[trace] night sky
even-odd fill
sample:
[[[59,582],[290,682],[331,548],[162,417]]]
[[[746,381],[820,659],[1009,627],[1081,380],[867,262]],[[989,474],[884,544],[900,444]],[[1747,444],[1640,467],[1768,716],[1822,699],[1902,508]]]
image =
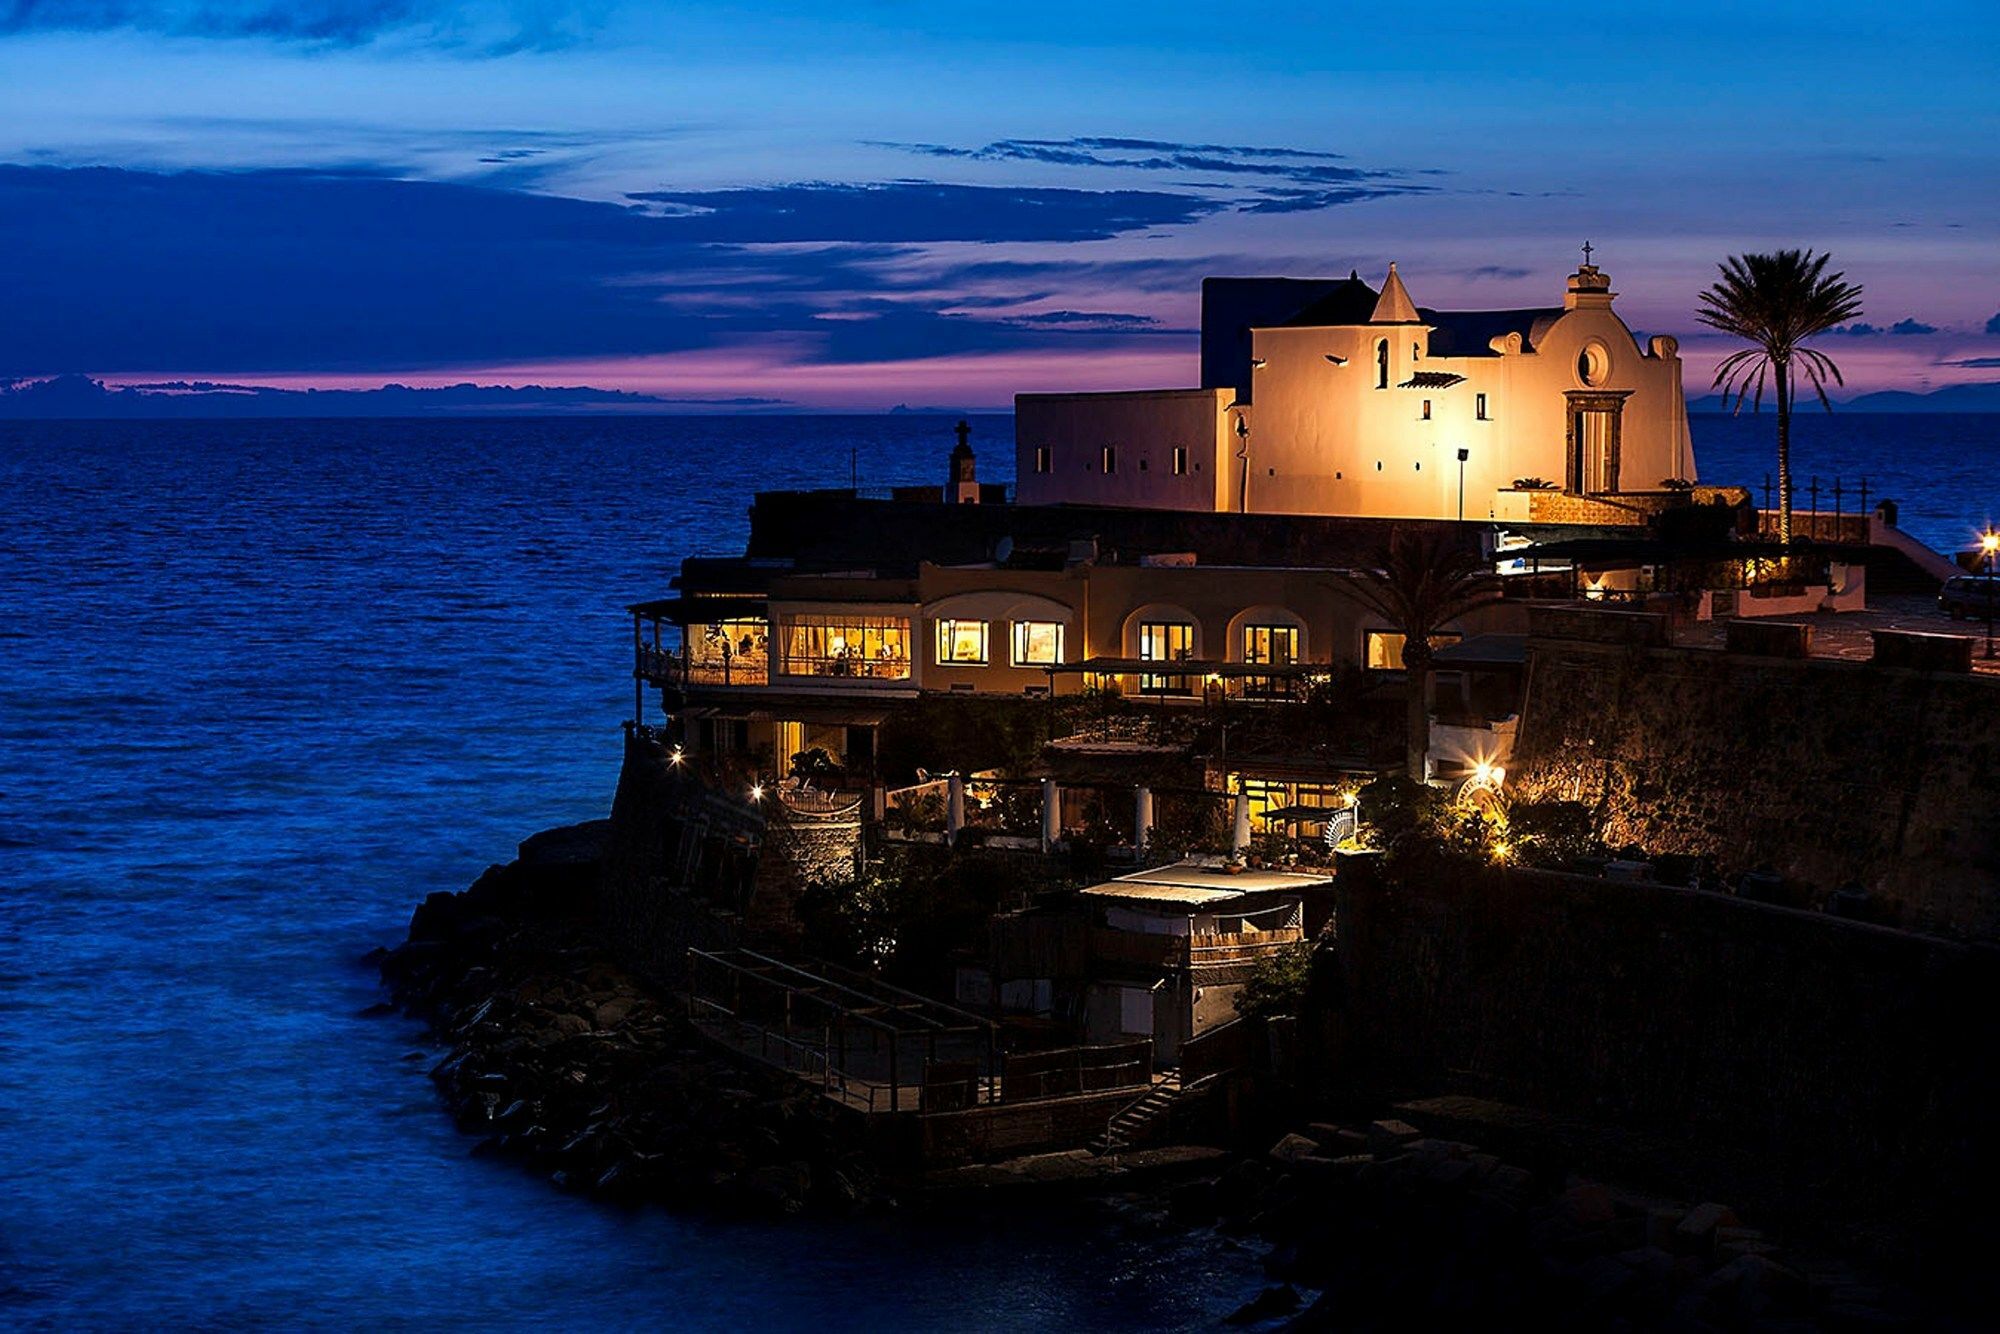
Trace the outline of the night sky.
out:
[[[1693,324],[1694,297],[1727,252],[1814,245],[1867,289],[1865,323],[1827,338],[1854,392],[2000,379],[2000,6],[1981,4],[1382,5],[438,4],[415,0],[0,1],[0,379],[83,372],[121,383],[194,379],[305,386],[537,381],[836,407],[1005,404],[1016,390],[1192,384],[1199,280],[1209,273],[1379,276],[1393,258],[1422,305],[1551,305],[1589,238],[1635,330],[1680,335],[1698,392],[1721,346]]]

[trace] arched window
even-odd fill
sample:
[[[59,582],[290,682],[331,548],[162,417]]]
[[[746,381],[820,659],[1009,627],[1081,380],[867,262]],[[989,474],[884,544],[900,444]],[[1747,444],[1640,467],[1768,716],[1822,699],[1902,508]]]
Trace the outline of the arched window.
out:
[[[1389,344],[1387,339],[1378,340],[1376,349],[1377,389],[1385,389],[1389,387]]]

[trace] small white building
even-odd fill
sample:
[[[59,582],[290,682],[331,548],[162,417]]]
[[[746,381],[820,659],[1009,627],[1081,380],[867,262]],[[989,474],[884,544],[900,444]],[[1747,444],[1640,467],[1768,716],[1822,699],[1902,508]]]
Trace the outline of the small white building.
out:
[[[1082,1008],[1084,1042],[1101,1044],[1151,1035],[1157,1065],[1177,1066],[1180,1044],[1234,1018],[1236,997],[1256,966],[1280,950],[1305,939],[1305,895],[1330,888],[1327,876],[1267,870],[1230,871],[1210,862],[1186,861],[1093,885],[1078,892],[1089,916]]]
[[[1696,478],[1676,339],[1661,334],[1641,345],[1615,311],[1609,276],[1587,262],[1569,277],[1560,307],[1489,311],[1442,311],[1416,306],[1393,263],[1379,292],[1352,274],[1347,280],[1211,279],[1204,284],[1202,388],[1098,394],[1021,394],[1016,399],[1017,495],[1022,504],[1077,503],[1194,510],[1517,521],[1605,521],[1593,499],[1692,483]],[[1564,511],[1557,496],[1584,500]]]

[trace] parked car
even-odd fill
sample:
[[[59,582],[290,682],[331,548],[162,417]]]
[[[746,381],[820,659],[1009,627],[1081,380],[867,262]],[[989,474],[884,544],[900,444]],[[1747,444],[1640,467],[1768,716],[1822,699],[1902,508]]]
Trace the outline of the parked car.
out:
[[[1938,607],[1955,619],[1963,619],[1969,616],[1984,619],[1990,615],[2000,616],[2000,575],[1982,574],[1967,574],[1950,577],[1944,584],[1938,596]]]

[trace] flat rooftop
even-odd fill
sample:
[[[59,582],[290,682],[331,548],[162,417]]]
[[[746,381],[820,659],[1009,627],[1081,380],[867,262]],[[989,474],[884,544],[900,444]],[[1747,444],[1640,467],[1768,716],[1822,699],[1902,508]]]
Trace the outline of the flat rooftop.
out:
[[[1232,873],[1223,869],[1219,861],[1190,860],[1139,872],[1085,888],[1079,893],[1101,899],[1157,903],[1190,907],[1205,907],[1248,896],[1279,892],[1298,892],[1331,884],[1330,877],[1321,874],[1245,869]]]

